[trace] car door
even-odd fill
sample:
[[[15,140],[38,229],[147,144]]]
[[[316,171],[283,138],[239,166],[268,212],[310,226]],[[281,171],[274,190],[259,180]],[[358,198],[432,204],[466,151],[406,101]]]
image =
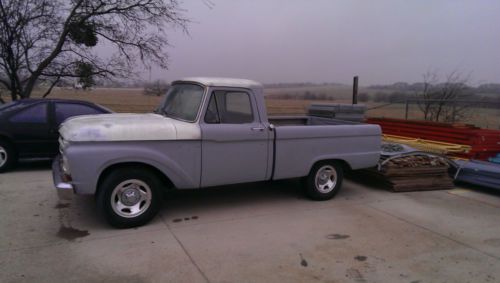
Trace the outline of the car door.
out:
[[[208,105],[204,115],[199,123],[202,131],[202,169],[201,186],[203,187],[265,180],[268,168],[268,146],[270,135],[261,121],[257,113],[256,102],[250,92],[243,91],[223,90],[215,90],[209,94]]]
[[[9,127],[14,141],[21,157],[46,157],[51,155],[50,150],[48,103],[46,102],[40,102],[15,112],[8,118]]]

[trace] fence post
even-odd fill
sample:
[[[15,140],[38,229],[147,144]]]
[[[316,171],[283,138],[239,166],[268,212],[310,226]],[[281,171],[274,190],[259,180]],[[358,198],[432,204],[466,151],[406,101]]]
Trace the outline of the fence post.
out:
[[[455,103],[453,103],[452,112],[452,123],[455,123],[456,107]]]
[[[353,81],[353,91],[352,104],[357,104],[358,85],[358,76],[354,76]]]
[[[408,120],[409,102],[407,98],[405,105],[406,103],[405,108],[405,120]]]

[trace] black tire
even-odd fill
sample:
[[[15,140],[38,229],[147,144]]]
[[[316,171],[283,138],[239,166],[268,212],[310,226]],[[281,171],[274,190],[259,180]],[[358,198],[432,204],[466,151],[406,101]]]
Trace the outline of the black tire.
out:
[[[320,162],[314,165],[309,174],[305,179],[304,185],[305,193],[310,199],[322,201],[323,200],[328,200],[332,198],[337,194],[340,189],[342,185],[343,177],[343,171],[342,167],[338,162],[330,161],[326,161],[324,162]],[[323,173],[328,175],[321,175],[319,175]],[[327,182],[330,181],[331,183]]]
[[[4,172],[10,169],[16,164],[17,160],[17,153],[15,149],[10,142],[4,140],[0,140],[0,173]]]
[[[152,172],[143,168],[137,167],[125,167],[116,169],[106,176],[98,188],[97,202],[100,210],[109,224],[117,228],[130,228],[144,225],[156,216],[161,206],[162,197],[161,190],[163,185],[159,178]],[[143,199],[141,199],[149,194],[150,198]],[[137,213],[133,212],[138,209]]]

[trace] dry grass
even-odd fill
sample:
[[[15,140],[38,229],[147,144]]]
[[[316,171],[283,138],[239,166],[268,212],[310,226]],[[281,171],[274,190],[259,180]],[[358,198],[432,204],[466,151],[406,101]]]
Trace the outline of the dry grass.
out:
[[[50,94],[49,98],[76,99],[90,101],[107,107],[117,112],[125,112],[140,113],[151,112],[160,104],[161,97],[143,95],[142,89],[131,89],[125,88],[121,89],[115,88],[99,88],[87,91],[60,88],[55,90]],[[41,94],[36,91],[32,97],[36,97]]]
[[[89,101],[100,104],[117,112],[124,112],[141,113],[152,112],[160,102],[161,97],[149,96],[143,95],[142,89],[99,88],[88,91],[65,89],[55,89],[50,97],[55,98],[76,99]],[[266,98],[266,107],[270,115],[295,115],[307,113],[307,107],[312,103],[350,103],[350,89],[342,86],[314,86],[312,87],[282,88],[270,88],[265,90],[266,95],[287,93],[292,94],[299,94],[309,91],[316,93],[324,93],[334,98],[334,101],[330,101],[283,99]],[[486,128],[500,129],[500,109],[473,109],[467,122]],[[405,112],[405,104],[393,104],[385,107],[367,111],[367,116],[374,117],[404,118]],[[409,119],[422,119],[422,116],[415,105],[409,107]],[[41,92],[35,92],[33,97],[39,97]],[[367,106],[372,107],[378,105],[374,103],[368,103]]]
[[[124,112],[141,113],[152,112],[160,103],[161,97],[143,95],[142,89],[128,89],[106,88],[99,88],[88,91],[65,89],[57,89],[49,96],[53,98],[74,99],[90,101],[107,107],[117,112]],[[266,105],[269,113],[274,115],[297,114],[302,114],[306,113],[308,105],[312,102],[320,102],[318,101],[294,100],[266,99]],[[32,97],[39,97],[42,92],[36,92]]]

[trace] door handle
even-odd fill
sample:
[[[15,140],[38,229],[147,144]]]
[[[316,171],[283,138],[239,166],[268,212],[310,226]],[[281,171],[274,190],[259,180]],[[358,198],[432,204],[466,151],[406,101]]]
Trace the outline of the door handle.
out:
[[[252,127],[251,130],[254,131],[260,131],[261,132],[265,130],[265,128],[263,127]]]

